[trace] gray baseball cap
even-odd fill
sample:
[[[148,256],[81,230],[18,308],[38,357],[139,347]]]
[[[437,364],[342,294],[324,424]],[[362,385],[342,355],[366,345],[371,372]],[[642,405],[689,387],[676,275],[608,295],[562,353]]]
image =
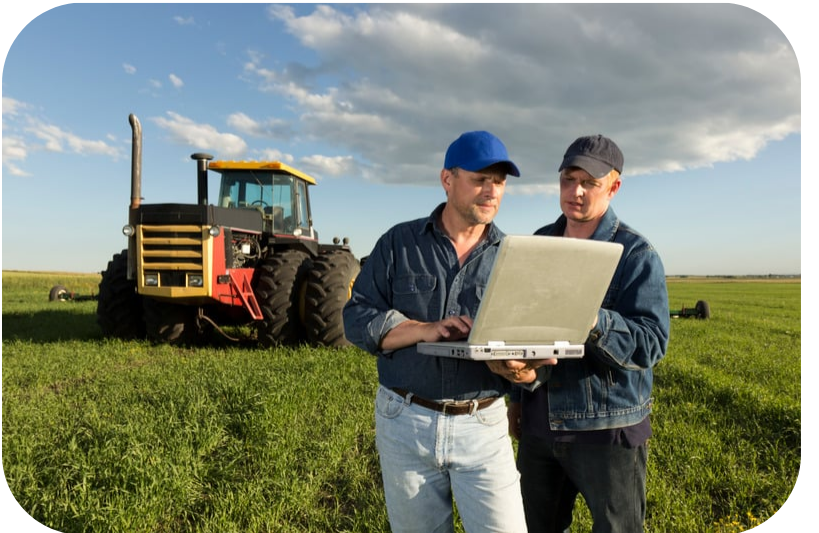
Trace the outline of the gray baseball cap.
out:
[[[623,154],[617,145],[610,139],[602,135],[596,135],[579,137],[569,146],[564,155],[559,171],[569,167],[578,167],[584,170],[597,180],[604,177],[613,169],[622,174],[624,161]]]

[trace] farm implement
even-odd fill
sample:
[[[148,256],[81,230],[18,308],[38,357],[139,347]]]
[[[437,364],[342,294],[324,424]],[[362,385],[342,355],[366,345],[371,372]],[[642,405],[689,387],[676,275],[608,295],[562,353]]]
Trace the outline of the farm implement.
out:
[[[79,295],[62,285],[56,285],[51,288],[49,295],[49,301],[89,301],[96,300],[97,296],[92,293],[91,295]]]
[[[678,310],[671,310],[670,313],[671,318],[688,318],[709,319],[711,315],[710,306],[706,301],[701,300],[696,302],[695,306],[692,308],[688,308],[684,306]]]

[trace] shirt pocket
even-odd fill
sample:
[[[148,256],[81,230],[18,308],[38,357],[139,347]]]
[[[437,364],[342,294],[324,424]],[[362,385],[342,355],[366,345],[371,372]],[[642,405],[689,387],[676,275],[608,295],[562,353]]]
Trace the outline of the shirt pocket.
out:
[[[393,286],[394,300],[394,305],[396,309],[414,318],[418,318],[419,314],[424,317],[430,316],[427,314],[433,312],[433,301],[437,284],[435,276],[427,274],[416,274],[414,275],[404,275],[396,278]]]

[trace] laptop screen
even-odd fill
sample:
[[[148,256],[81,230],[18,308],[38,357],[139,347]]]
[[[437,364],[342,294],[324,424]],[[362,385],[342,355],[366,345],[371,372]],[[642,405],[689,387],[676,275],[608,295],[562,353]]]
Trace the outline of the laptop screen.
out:
[[[469,337],[469,344],[487,344],[493,342],[503,342],[507,344],[551,344],[555,342],[583,343],[587,337],[608,288],[622,252],[622,244],[581,239],[527,235],[507,235],[502,242]]]

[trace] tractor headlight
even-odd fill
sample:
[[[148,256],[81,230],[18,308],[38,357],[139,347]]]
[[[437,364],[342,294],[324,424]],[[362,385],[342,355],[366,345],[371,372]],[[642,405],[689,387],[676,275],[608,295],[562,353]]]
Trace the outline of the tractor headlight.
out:
[[[127,237],[131,237],[135,233],[135,229],[133,226],[129,225],[125,225],[122,229],[122,233]]]
[[[155,287],[159,286],[159,273],[145,273],[144,278],[144,282],[145,286]]]
[[[209,235],[212,237],[216,237],[220,235],[221,230],[219,226],[213,225],[215,226],[211,226],[208,230]]]
[[[196,287],[198,288],[203,287],[204,283],[203,276],[199,274],[193,274],[188,276],[188,286],[192,287]]]

